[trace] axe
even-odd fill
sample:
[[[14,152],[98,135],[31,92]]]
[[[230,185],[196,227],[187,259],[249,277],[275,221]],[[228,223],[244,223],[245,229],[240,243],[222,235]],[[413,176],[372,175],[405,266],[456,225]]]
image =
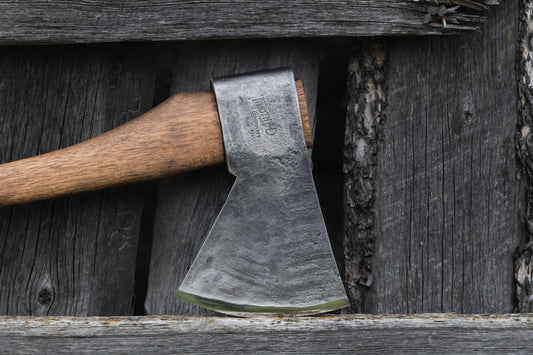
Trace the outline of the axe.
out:
[[[347,306],[348,302],[329,242],[312,177],[306,146],[312,143],[301,81],[295,82],[292,69],[278,69],[211,80],[214,93],[188,93],[175,95],[142,116],[95,138],[54,152],[0,165],[0,207],[159,178],[172,174],[187,172],[226,161],[229,171],[237,178],[220,213],[216,219],[177,293],[179,297],[209,309],[238,316],[250,316],[256,314],[283,314],[306,315],[330,311]]]

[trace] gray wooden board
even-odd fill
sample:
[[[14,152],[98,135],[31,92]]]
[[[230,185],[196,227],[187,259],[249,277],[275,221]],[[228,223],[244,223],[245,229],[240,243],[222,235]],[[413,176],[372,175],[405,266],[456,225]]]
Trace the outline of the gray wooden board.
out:
[[[485,16],[481,13],[466,14],[461,7],[458,14],[448,16],[448,26],[445,30],[440,23],[422,24],[427,7],[423,1],[417,2],[410,0],[347,0],[341,1],[319,0],[305,0],[285,2],[278,0],[248,1],[227,0],[221,1],[178,1],[158,0],[152,1],[138,0],[117,2],[113,0],[90,0],[81,2],[37,0],[27,1],[1,1],[0,6],[0,43],[43,43],[103,42],[141,40],[163,40],[256,37],[347,36],[448,34],[477,29]],[[496,4],[495,0],[477,0],[481,4]]]
[[[131,315],[133,310],[133,292],[137,239],[143,198],[139,186],[132,186],[0,209],[0,315]],[[0,163],[41,154],[77,143],[102,133],[137,116],[151,107],[154,76],[150,44],[115,44],[55,47],[3,47],[0,52]]]
[[[524,181],[519,179],[515,148],[517,96],[517,79],[515,71],[517,36],[518,2],[508,2],[490,14],[481,34],[466,37],[402,39],[388,41],[387,98],[386,118],[378,147],[374,199],[372,206],[376,216],[373,228],[376,237],[371,264],[373,279],[362,311],[374,313],[419,313],[424,312],[501,313],[514,311],[513,254],[525,232],[522,222],[525,214],[525,198]],[[352,160],[358,156],[346,156]]]
[[[176,297],[177,290],[225,200],[234,178],[229,174],[224,165],[191,174],[163,180],[159,187],[147,297],[145,305],[148,314],[211,314],[197,306],[191,304]],[[292,66],[297,77],[303,79],[310,119],[314,117],[318,72],[318,50],[316,41],[303,39],[297,40],[242,40],[195,42],[178,43],[176,51],[176,62],[172,89],[173,93],[184,92],[209,91],[210,78],[265,69]]]
[[[337,353],[356,352],[376,354],[391,353],[459,353],[530,354],[533,350],[533,326],[531,315],[479,316],[463,316],[440,314],[428,314],[416,316],[387,316],[357,315],[337,317],[269,318],[244,319],[215,317],[146,317],[114,318],[92,317],[86,318],[0,317],[0,340],[2,351],[11,354],[82,354],[103,353],[121,354],[232,353]]]

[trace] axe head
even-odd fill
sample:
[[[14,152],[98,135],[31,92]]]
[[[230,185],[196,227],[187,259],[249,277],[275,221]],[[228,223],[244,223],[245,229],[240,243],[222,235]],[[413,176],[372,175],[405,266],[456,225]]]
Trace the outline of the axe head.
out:
[[[224,313],[241,316],[251,316],[257,314],[288,314],[307,315],[335,310],[349,305],[332,252],[316,193],[301,124],[301,119],[293,72],[289,69],[276,70],[216,79],[212,82],[217,101],[229,171],[237,178],[223,207],[179,289],[178,296],[203,307]]]

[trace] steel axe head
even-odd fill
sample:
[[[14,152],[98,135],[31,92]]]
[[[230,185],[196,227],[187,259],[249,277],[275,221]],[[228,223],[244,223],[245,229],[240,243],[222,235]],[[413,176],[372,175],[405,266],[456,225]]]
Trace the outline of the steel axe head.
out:
[[[317,197],[302,129],[300,113],[293,72],[288,68],[212,80],[221,122],[228,169],[236,178],[228,197],[179,289],[177,296],[206,308],[233,315],[250,316],[257,314],[290,314],[305,315],[330,311],[347,306],[348,300],[334,259]]]

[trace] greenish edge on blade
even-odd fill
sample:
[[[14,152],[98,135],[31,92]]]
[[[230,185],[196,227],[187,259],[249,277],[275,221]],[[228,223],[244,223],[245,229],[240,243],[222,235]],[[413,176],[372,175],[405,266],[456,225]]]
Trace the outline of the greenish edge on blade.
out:
[[[248,312],[249,316],[256,314],[296,314],[309,315],[317,313],[321,313],[331,311],[345,307],[349,305],[349,300],[345,298],[327,303],[303,307],[270,307],[247,305],[239,305],[223,301],[215,300],[187,293],[182,291],[178,291],[177,296],[187,301],[208,309],[223,313],[245,316]]]

